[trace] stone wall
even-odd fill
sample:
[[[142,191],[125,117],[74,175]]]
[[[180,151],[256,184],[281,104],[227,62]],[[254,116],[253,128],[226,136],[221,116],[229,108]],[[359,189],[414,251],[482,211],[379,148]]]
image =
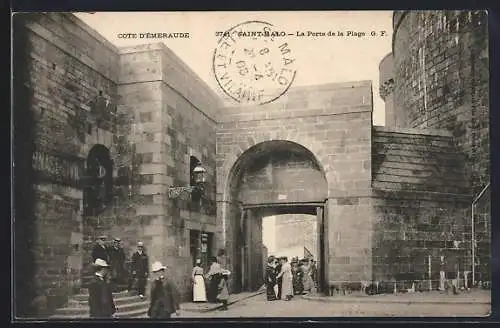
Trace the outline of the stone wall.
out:
[[[373,231],[373,279],[380,281],[398,281],[401,288],[410,288],[413,280],[425,281],[419,288],[428,289],[429,255],[431,259],[431,277],[433,288],[437,288],[441,261],[439,257],[444,256],[447,263],[446,270],[449,276],[459,271],[470,270],[470,214],[468,208],[470,197],[464,170],[464,156],[457,150],[450,132],[419,129],[402,129],[375,127],[373,141]]]
[[[294,255],[300,258],[304,256],[302,247],[307,247],[317,260],[317,227],[316,216],[300,214],[286,214],[282,215],[276,216],[275,220],[275,246],[278,253],[282,253],[284,249],[291,248],[300,249],[300,253]]]
[[[174,268],[171,273],[185,299],[190,297],[190,275],[192,267],[189,243],[189,233],[190,229],[215,233],[215,122],[213,117],[218,107],[217,100],[203,83],[167,48],[162,44],[151,44],[120,49],[121,73],[119,89],[122,102],[133,109],[135,116],[133,138],[136,150],[142,159],[140,168],[141,184],[139,192],[144,200],[138,211],[138,218],[141,222],[142,230],[138,237],[144,241],[149,250],[151,261],[159,260],[168,266]],[[175,186],[186,186],[190,184],[190,156],[196,157],[207,171],[207,182],[204,199],[201,206],[190,199],[189,195],[184,194],[177,199],[168,199],[168,188]]]
[[[384,57],[380,63],[379,68],[379,93],[380,97],[384,100],[385,106],[385,126],[398,126],[401,124],[397,122],[398,116],[395,111],[394,102],[394,60],[392,52]]]
[[[323,174],[317,164],[306,155],[282,150],[283,151],[274,151],[255,159],[247,169],[243,172],[240,180],[238,200],[246,204],[259,204],[273,202],[282,202],[286,203],[293,202],[323,201],[327,196],[327,190],[326,181]]]
[[[22,266],[26,258],[32,261],[31,267],[18,276],[29,291],[21,289],[18,293],[25,293],[27,298],[20,297],[26,303],[18,308],[17,315],[48,314],[55,307],[63,304],[67,296],[79,288],[84,254],[84,224],[82,220],[83,202],[82,186],[79,179],[83,175],[86,156],[93,145],[102,144],[112,151],[114,133],[116,129],[113,115],[116,102],[116,83],[118,70],[116,49],[112,45],[71,15],[55,13],[51,14],[17,14],[15,47],[16,103],[23,107],[16,114],[14,125],[25,132],[16,136],[16,147],[20,147],[15,163],[22,161],[31,166],[21,167],[17,174],[16,188],[22,193],[15,195],[26,204],[16,204],[19,218],[16,213],[16,238],[28,238],[29,250],[16,247],[16,259]],[[29,232],[24,229],[34,229]]]
[[[487,16],[486,11],[407,11],[394,13],[393,53],[395,66],[395,84],[394,97],[398,120],[401,127],[420,128],[441,128],[450,130],[468,158],[467,170],[473,193],[477,194],[490,181],[489,160],[490,155],[489,142],[489,71]]]

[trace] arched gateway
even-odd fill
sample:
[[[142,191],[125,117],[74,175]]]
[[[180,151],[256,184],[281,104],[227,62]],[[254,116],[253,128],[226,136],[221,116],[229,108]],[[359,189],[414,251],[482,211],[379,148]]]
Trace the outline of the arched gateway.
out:
[[[324,285],[326,264],[325,249],[324,208],[328,195],[328,184],[324,170],[324,166],[313,152],[299,143],[285,140],[273,140],[261,142],[250,147],[240,155],[233,165],[229,173],[225,191],[228,210],[223,214],[230,227],[226,227],[226,236],[231,236],[232,242],[228,243],[228,253],[233,272],[233,291],[257,290],[263,282],[262,277],[262,219],[267,216],[283,214],[308,214],[317,216],[317,248],[320,284]]]
[[[370,280],[372,275],[372,247],[373,223],[371,219],[371,181],[372,91],[370,82],[360,82],[325,85],[320,88],[300,87],[290,89],[287,95],[272,103],[260,106],[238,106],[221,109],[217,130],[217,247],[227,249],[226,265],[234,271],[232,284],[233,292],[258,288],[261,283],[262,261],[262,217],[283,214],[312,214],[318,216],[317,249],[321,287],[344,281]]]

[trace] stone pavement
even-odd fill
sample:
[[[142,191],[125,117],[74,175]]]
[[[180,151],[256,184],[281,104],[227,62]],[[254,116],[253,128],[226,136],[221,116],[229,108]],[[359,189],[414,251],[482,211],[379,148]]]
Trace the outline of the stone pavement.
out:
[[[450,293],[436,291],[430,292],[423,292],[395,294],[366,295],[366,294],[356,293],[345,295],[327,296],[313,295],[315,296],[305,295],[301,297],[304,299],[314,301],[327,302],[370,303],[370,302],[385,303],[405,303],[409,304],[413,303],[432,304],[491,304],[491,292],[488,290],[473,290],[469,292],[461,291],[457,296]]]
[[[197,313],[201,315],[216,311],[221,308],[221,303],[199,303],[188,302],[180,304],[181,310],[181,317],[191,317]],[[235,294],[231,294],[229,298],[228,305],[232,305],[242,301],[261,295],[266,292],[260,288],[257,292],[246,292]],[[147,318],[147,314],[144,314],[136,318]]]
[[[470,304],[464,303],[447,303],[439,304],[416,302],[412,303],[401,301],[390,304],[373,299],[368,302],[322,302],[307,300],[301,297],[296,297],[290,301],[266,301],[265,294],[255,297],[251,297],[236,303],[224,311],[196,312],[181,311],[180,318],[276,318],[321,317],[325,318],[342,317],[483,317],[488,315],[492,306],[488,304],[474,303]],[[362,297],[350,297],[355,300]]]
[[[214,311],[221,307],[221,303],[196,303],[191,302],[187,303],[181,303],[181,311],[196,312],[202,312],[200,313]],[[228,305],[231,305],[244,300],[263,294],[264,293],[263,289],[255,292],[244,292],[236,294],[231,294],[229,298]]]

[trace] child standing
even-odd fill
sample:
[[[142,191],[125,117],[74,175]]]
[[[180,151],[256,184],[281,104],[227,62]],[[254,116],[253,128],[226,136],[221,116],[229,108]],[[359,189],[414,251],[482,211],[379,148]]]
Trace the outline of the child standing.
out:
[[[226,270],[222,270],[220,274],[220,280],[218,286],[218,293],[217,298],[222,304],[222,308],[221,306],[220,310],[228,310],[228,301],[229,297],[228,284],[228,279],[230,275],[230,271]]]

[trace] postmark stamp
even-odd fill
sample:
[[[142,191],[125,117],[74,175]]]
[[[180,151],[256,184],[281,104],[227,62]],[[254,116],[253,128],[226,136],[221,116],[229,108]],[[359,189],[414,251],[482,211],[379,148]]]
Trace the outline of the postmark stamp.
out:
[[[286,41],[287,32],[277,31],[272,24],[261,21],[248,21],[239,24],[222,33],[219,40],[213,56],[213,71],[218,84],[225,94],[239,103],[262,105],[274,101],[286,93],[292,84],[296,76],[295,59],[289,45]]]

